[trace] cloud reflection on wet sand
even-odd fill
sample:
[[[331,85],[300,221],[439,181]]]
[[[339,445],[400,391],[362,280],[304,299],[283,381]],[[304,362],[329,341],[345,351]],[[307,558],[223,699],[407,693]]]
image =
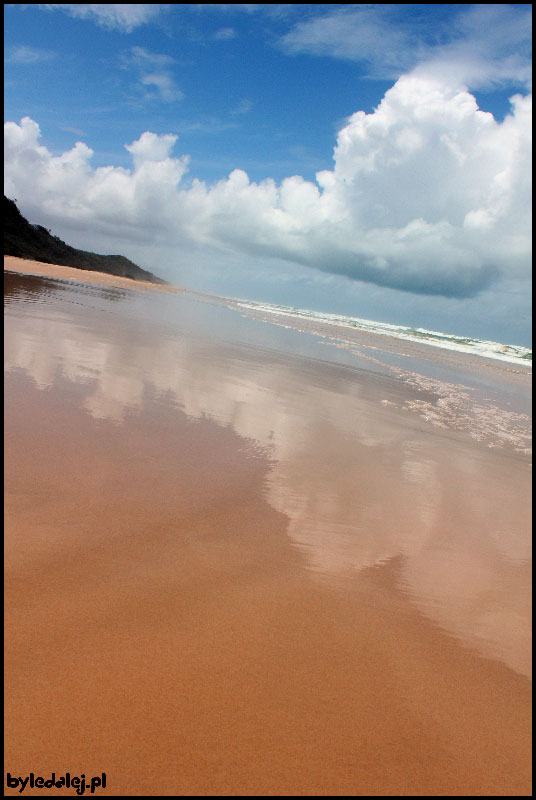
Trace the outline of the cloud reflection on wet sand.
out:
[[[261,357],[252,348],[224,346],[182,335],[179,324],[175,331],[148,324],[141,333],[130,323],[100,325],[98,313],[77,309],[76,316],[63,305],[51,302],[40,314],[11,314],[6,330],[5,367],[8,373],[22,370],[44,391],[61,378],[84,388],[79,399],[92,418],[120,424],[153,403],[174,407],[193,420],[209,419],[262,449],[271,463],[265,491],[271,506],[288,518],[287,534],[319,579],[351,580],[354,573],[397,560],[397,585],[423,613],[450,634],[487,657],[496,658],[524,675],[530,671],[529,584],[530,553],[527,462],[518,456],[489,453],[479,446],[427,428],[404,410],[391,384],[332,367],[275,355]]]

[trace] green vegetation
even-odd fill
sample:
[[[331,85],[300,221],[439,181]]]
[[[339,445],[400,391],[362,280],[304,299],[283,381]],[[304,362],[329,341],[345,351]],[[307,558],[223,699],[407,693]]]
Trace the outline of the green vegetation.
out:
[[[14,202],[4,195],[4,254],[26,259],[86,270],[91,270],[128,278],[162,284],[166,282],[138,266],[122,255],[101,255],[76,249],[68,245],[42,226],[30,224],[22,215]]]

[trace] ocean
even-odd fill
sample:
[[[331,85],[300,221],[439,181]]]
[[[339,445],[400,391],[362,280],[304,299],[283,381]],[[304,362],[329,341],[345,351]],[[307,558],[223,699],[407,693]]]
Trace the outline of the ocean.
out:
[[[521,345],[507,344],[466,336],[462,336],[406,326],[374,321],[361,318],[321,312],[287,306],[263,303],[237,298],[227,298],[243,308],[280,316],[312,320],[341,327],[354,328],[369,332],[424,344],[434,347],[463,352],[517,364],[521,363],[527,366],[532,367],[532,350]]]

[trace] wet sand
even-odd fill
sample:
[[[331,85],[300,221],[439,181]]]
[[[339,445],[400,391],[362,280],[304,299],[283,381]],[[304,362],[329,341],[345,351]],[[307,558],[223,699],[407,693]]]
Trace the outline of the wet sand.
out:
[[[500,449],[456,426],[438,428],[407,404],[433,400],[431,390],[348,366],[299,356],[283,346],[262,349],[250,343],[264,329],[224,308],[199,307],[183,295],[121,293],[121,289],[91,287],[37,277],[9,274],[5,301],[6,767],[11,775],[108,774],[105,795],[448,795],[530,795],[530,458],[506,439]],[[177,313],[167,318],[168,303],[177,302]]]

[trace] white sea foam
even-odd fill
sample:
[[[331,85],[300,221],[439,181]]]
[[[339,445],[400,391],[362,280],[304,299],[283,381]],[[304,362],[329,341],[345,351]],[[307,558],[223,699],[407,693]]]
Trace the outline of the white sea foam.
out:
[[[421,343],[427,345],[476,355],[532,367],[532,350],[523,346],[506,344],[469,337],[465,337],[419,328],[415,328],[346,316],[252,301],[247,301],[236,298],[228,298],[242,308],[264,313],[299,319],[307,319],[328,324],[362,330],[368,332]]]

